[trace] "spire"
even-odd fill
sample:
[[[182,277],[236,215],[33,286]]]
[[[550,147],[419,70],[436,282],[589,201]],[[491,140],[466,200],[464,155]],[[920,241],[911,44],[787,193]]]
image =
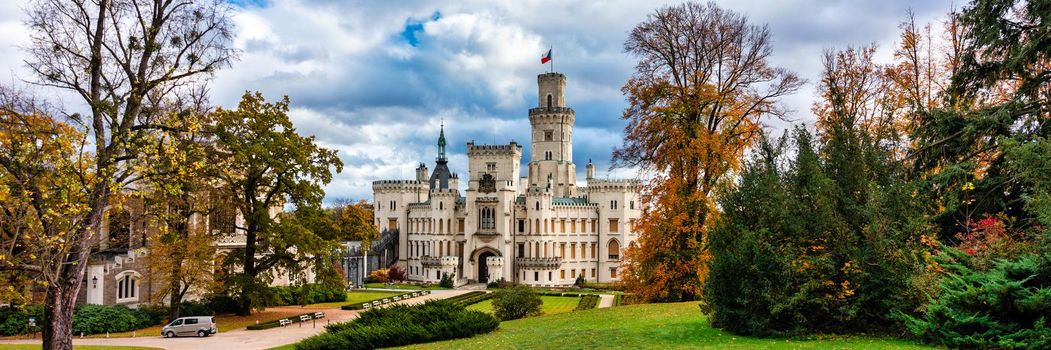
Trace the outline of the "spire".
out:
[[[444,120],[442,120],[441,127],[440,135],[438,141],[438,156],[437,161],[446,161],[446,150],[445,152],[446,144],[446,139],[444,133]]]

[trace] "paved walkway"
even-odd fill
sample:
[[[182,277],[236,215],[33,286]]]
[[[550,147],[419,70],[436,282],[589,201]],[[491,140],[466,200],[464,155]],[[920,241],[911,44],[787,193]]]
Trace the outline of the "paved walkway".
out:
[[[324,331],[324,325],[328,323],[346,321],[358,317],[359,311],[334,309],[322,309],[326,314],[326,319],[319,320],[315,327],[312,322],[264,330],[251,331],[244,329],[228,331],[223,331],[213,336],[204,338],[186,337],[169,339],[161,337],[111,338],[74,339],[74,345],[100,345],[113,346],[118,345],[152,347],[174,350],[187,350],[210,349],[217,350],[240,349],[267,349],[296,342]],[[399,302],[407,304],[416,304],[435,299],[443,299],[470,292],[463,290],[436,290],[427,295]],[[0,340],[0,344],[39,344],[40,340]],[[293,307],[296,311],[308,312],[316,309]]]
[[[612,307],[614,303],[614,299],[615,299],[614,295],[606,294],[600,294],[600,301],[597,307],[598,308],[605,308]]]

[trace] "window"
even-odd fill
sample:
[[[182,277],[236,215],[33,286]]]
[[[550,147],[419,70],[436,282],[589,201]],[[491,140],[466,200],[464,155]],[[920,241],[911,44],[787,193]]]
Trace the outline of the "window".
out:
[[[539,201],[536,201],[535,204],[535,210],[540,210],[540,205]]]
[[[596,256],[597,244],[593,243],[591,245],[591,252],[590,256],[593,260]]]
[[[538,271],[534,271],[534,281],[539,281],[539,273]]]
[[[397,218],[388,218],[388,230],[392,230],[397,229]]]
[[[439,209],[442,210],[444,209],[444,202],[439,202]]]
[[[598,227],[597,219],[592,219],[591,221],[591,225],[592,233],[597,233],[597,225]]]
[[[565,251],[566,245],[565,243],[561,243],[560,246],[560,254],[559,256],[564,258],[566,256]]]
[[[464,233],[464,219],[458,219],[458,233]]]
[[[610,207],[613,211],[614,210],[618,209],[618,201],[614,200],[611,200],[610,203]]]
[[[561,233],[565,233],[566,231],[566,223],[565,219],[561,219],[560,222],[560,228],[559,232]]]
[[[571,269],[571,278],[576,278],[576,269]]]
[[[495,229],[495,208],[484,207],[479,210],[479,229]]]
[[[631,210],[634,210],[635,208],[635,203],[633,200],[629,202],[629,206]]]
[[[187,325],[191,325],[198,324],[198,319],[194,318],[189,318],[185,320],[185,324]]]
[[[553,141],[553,130],[545,130],[544,133],[544,141]]]
[[[138,277],[136,277],[134,272],[126,272],[117,276],[117,301],[120,302],[137,300],[137,283]]]
[[[611,233],[615,233],[619,232],[619,223],[618,219],[609,219],[609,232]]]
[[[594,268],[592,268],[591,271],[591,278],[596,278],[596,271],[598,271]]]
[[[608,246],[608,258],[611,260],[619,260],[619,249],[620,251],[619,242],[614,239],[609,241]]]
[[[551,94],[548,94],[547,97],[547,107],[550,108],[553,106],[553,98]]]
[[[552,278],[552,273],[550,270],[548,273],[548,281],[550,281],[554,278]]]
[[[576,243],[572,243],[571,246],[570,253],[571,251],[571,257],[572,259],[576,259]]]
[[[565,279],[566,277],[565,270],[563,269],[561,270],[560,271],[560,277],[561,279]]]
[[[613,267],[614,268],[610,268],[610,274],[611,278],[616,279],[617,277],[617,268]]]
[[[518,232],[520,233],[524,233],[525,229],[525,221],[521,219],[519,219],[518,222]]]
[[[518,256],[520,257],[525,256],[525,246],[523,243],[519,243],[518,246]]]
[[[545,160],[552,160],[552,152],[550,151],[545,151]]]
[[[486,171],[489,173],[495,173],[496,171],[496,163],[494,162],[490,162],[486,163]]]

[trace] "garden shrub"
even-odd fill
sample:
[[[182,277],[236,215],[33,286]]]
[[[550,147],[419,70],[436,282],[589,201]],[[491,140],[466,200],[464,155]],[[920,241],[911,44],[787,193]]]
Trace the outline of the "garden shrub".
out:
[[[326,333],[309,338],[295,345],[295,350],[356,349],[370,349],[391,347],[468,337],[493,331],[498,327],[499,321],[487,313],[467,310],[462,306],[443,300],[437,300],[411,306],[398,304],[387,307],[374,309],[361,313],[359,318],[351,322],[330,324],[326,328]]]
[[[72,327],[73,333],[78,335],[82,333],[86,335],[93,334],[124,332],[149,327],[162,322],[145,310],[137,309],[131,309],[123,305],[108,306],[98,305],[81,305],[75,310]]]
[[[574,310],[575,311],[587,310],[595,308],[598,304],[600,300],[600,296],[591,294],[593,295],[585,295],[581,297],[578,304]]]
[[[346,293],[341,286],[336,285],[316,284],[306,284],[299,286],[286,286],[270,287],[270,293],[273,299],[267,306],[304,305],[331,302],[338,302],[346,300]]]
[[[960,250],[949,248],[936,258],[947,275],[941,279],[939,295],[927,305],[919,317],[898,313],[911,333],[925,341],[952,348],[1037,349],[1051,348],[1051,288],[1051,253],[1029,254],[1012,259],[994,259],[988,269],[980,269],[984,262]]]
[[[492,302],[495,316],[504,321],[517,319],[529,316],[539,315],[541,312],[542,301],[537,293],[529,287],[517,285],[509,288],[502,289],[493,293]]]
[[[36,332],[41,331],[41,327],[43,323],[43,305],[31,305],[29,306],[14,306],[0,307],[0,336],[10,336]],[[29,327],[28,320],[31,317],[35,318],[37,327]]]
[[[447,274],[443,273],[440,281],[439,286],[443,287],[444,288],[453,288],[454,286],[454,278],[455,274]]]

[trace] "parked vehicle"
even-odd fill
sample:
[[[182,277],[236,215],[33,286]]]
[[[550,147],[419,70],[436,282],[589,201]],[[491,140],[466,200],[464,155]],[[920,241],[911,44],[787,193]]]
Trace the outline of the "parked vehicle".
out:
[[[191,336],[206,337],[212,334],[217,334],[217,328],[213,316],[193,316],[191,317],[181,317],[171,322],[162,328],[161,335],[167,338],[179,336]]]

